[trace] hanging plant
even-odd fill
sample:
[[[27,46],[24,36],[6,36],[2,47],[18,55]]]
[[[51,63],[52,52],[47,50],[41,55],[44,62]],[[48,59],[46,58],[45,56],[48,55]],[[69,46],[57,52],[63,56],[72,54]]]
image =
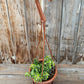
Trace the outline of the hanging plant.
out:
[[[32,65],[31,63],[30,70],[30,71],[25,73],[25,77],[31,77],[34,81],[34,82],[38,83],[39,82],[45,81],[51,79],[54,75],[52,74],[55,74],[55,64],[51,57],[49,55],[45,57],[44,60],[43,74],[43,77],[42,74],[42,60],[39,61],[38,59],[34,59],[34,63]]]
[[[33,65],[32,63],[29,70],[30,71],[25,73],[25,77],[31,77],[33,81],[33,84],[53,84],[53,80],[54,80],[57,74],[57,69],[53,60],[54,60],[52,54],[52,52],[50,48],[46,37],[45,30],[45,25],[46,19],[40,5],[39,0],[35,0],[36,5],[40,16],[41,22],[41,30],[39,39],[38,44],[36,50],[35,57],[34,58],[36,57],[39,44],[40,44],[40,38],[42,34],[42,27],[43,29],[43,33],[44,31],[43,36],[44,36],[43,43],[43,55],[42,59],[37,60],[39,59],[34,59],[33,63]],[[50,52],[51,56],[47,55],[49,56],[44,57],[45,51],[45,40],[46,42]]]

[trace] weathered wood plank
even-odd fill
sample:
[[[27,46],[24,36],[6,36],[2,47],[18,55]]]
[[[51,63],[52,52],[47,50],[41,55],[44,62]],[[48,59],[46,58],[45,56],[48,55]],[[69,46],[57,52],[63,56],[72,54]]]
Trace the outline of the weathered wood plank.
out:
[[[56,81],[58,82],[54,82],[54,84],[83,84],[83,81],[77,82],[79,81],[58,81],[60,82]]]
[[[80,20],[78,33],[77,42],[77,49],[76,53],[77,51],[76,56],[77,56],[76,59],[76,63],[80,64],[84,64],[84,59],[83,61],[84,57],[84,23],[83,25],[84,21],[84,7],[83,3],[84,5],[84,0],[82,0],[82,2],[81,15]],[[82,56],[82,60],[80,59]]]
[[[71,61],[72,63],[72,59],[74,48],[73,50],[74,39],[75,39],[78,26],[78,22],[79,14],[80,10],[81,0],[76,1],[78,0],[63,0],[63,13],[62,26],[61,37],[60,52],[61,54],[60,55],[64,57],[61,57],[61,61],[60,59],[61,63],[65,58],[65,62],[66,60],[68,64],[68,61]]]
[[[30,78],[26,78],[22,75],[0,75],[0,83],[3,84],[12,84],[10,83],[15,84],[32,84],[32,80]],[[65,84],[84,84],[84,81],[72,80],[74,81],[70,80],[72,81],[68,80],[61,80],[63,78],[64,79],[65,77],[64,76],[58,79],[57,77],[57,80],[54,80],[54,84],[62,84],[60,83]],[[67,78],[66,77],[66,79],[67,79]],[[73,78],[72,77],[72,79],[73,79]]]
[[[10,65],[10,64],[7,65],[3,64],[5,65],[0,65],[0,74],[23,74],[28,71],[29,65],[13,65],[15,64]]]
[[[62,4],[62,0],[52,0],[52,2],[47,1],[49,0],[44,0],[44,11],[46,18],[47,22],[46,20],[47,27],[46,28],[46,33],[49,44],[51,49],[52,49],[53,55],[55,58],[57,62],[57,53],[59,53],[59,47],[60,49],[59,45],[60,41],[59,43],[60,32],[60,28],[61,18]],[[50,54],[48,49],[46,46],[46,51],[45,55],[46,55]],[[58,58],[59,60],[59,55]]]
[[[1,51],[0,63],[11,63],[12,50],[12,46],[11,37],[9,26],[7,13],[6,4],[5,0],[0,0],[0,53]]]
[[[30,78],[25,78],[24,74],[28,71],[29,65],[25,64],[27,65],[23,64],[17,65],[6,64],[8,65],[2,64],[0,66],[0,83],[3,84],[12,84],[10,83],[15,84],[24,84],[22,83],[27,84],[32,84],[32,82]],[[84,82],[84,65],[79,66],[81,65],[69,65],[63,64],[61,65],[57,65],[58,73],[56,79],[54,80],[54,84],[62,84],[60,83],[65,84],[83,84]]]
[[[0,75],[0,84],[32,84],[32,82],[30,78],[25,78],[25,76],[23,75]]]
[[[6,8],[7,12],[8,22],[10,30],[10,34],[12,43],[13,53],[14,58],[15,56],[15,64],[16,62],[16,58],[15,54],[14,45],[12,33],[12,30],[10,21],[10,17],[9,13],[8,4],[7,0],[5,0],[6,4]]]
[[[58,82],[53,83],[56,84],[83,84],[83,82],[71,81],[66,82],[68,81],[60,81]]]
[[[28,63],[29,58],[28,57],[28,52],[27,45],[26,35],[25,31],[26,33],[25,26],[26,28],[25,23],[26,25],[25,19],[25,15],[24,4],[24,0],[17,0],[19,1],[15,0],[11,1],[13,0],[7,0],[8,4],[9,14],[10,18],[10,22],[12,30],[13,39],[14,45],[14,49],[17,61],[16,59],[17,64],[18,63]],[[14,64],[15,60],[14,55],[13,57],[13,61],[12,61]]]
[[[13,65],[9,64],[0,64],[0,74],[23,74],[28,71],[30,65],[28,64],[11,64]],[[75,74],[79,75],[78,74],[82,75],[80,74],[84,75],[83,73],[84,71],[84,66],[83,65],[79,66],[81,65],[72,65],[60,64],[62,65],[57,65],[58,73],[72,73],[73,75]]]
[[[28,21],[27,17],[26,8],[27,8],[25,0],[24,0],[24,4],[25,16],[25,23],[26,21],[25,26],[26,24],[25,30],[26,32],[24,33],[26,33],[27,45],[29,58],[29,62],[31,63],[32,62],[30,54],[30,46],[28,45],[30,45],[28,32]]]
[[[81,2],[79,6],[78,16],[79,14],[78,19],[78,24],[77,29],[76,27],[74,34],[75,32],[74,37],[75,37],[74,40],[74,45],[73,52],[72,63],[75,64],[76,62],[75,57],[76,59],[76,53],[77,47],[77,43],[78,37],[77,39],[78,35],[79,28],[80,22],[81,13],[82,5],[82,0],[81,1]]]

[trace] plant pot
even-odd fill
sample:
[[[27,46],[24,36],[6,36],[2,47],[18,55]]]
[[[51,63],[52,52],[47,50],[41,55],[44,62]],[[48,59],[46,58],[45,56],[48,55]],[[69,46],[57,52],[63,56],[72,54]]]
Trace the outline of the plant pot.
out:
[[[53,80],[56,78],[57,74],[57,69],[55,65],[55,72],[54,76],[50,79],[46,81],[42,82],[35,83],[33,79],[32,78],[33,84],[53,84]],[[39,62],[42,62],[43,60],[44,59],[39,59]],[[29,71],[31,71],[30,68]]]
[[[51,2],[53,0],[47,0]]]

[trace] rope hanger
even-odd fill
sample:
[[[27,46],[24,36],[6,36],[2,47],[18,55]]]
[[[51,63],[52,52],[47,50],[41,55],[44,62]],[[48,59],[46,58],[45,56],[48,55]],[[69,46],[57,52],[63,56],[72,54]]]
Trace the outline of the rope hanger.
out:
[[[51,55],[53,60],[52,52],[49,46],[46,36],[45,31],[45,27],[46,19],[44,14],[40,5],[39,0],[35,0],[36,5],[40,16],[41,22],[41,29],[39,39],[37,46],[36,51],[34,58],[36,57],[38,48],[41,41],[42,31],[42,27],[43,29],[44,34],[43,45],[43,56],[44,58],[45,49],[44,45],[45,47],[45,40],[46,42],[48,47]]]
[[[41,22],[41,29],[39,39],[36,50],[34,58],[36,57],[39,45],[41,41],[42,31],[42,27],[43,29],[43,33],[44,31],[43,35],[44,39],[43,40],[43,56],[42,60],[43,58],[42,67],[42,77],[43,75],[43,70],[44,64],[44,60],[45,48],[45,40],[46,42],[48,47],[52,58],[54,61],[53,55],[52,57],[52,52],[50,48],[46,37],[45,30],[46,19],[44,14],[40,5],[39,0],[35,0],[36,5],[38,10]],[[53,1],[51,0],[50,0],[48,1]]]

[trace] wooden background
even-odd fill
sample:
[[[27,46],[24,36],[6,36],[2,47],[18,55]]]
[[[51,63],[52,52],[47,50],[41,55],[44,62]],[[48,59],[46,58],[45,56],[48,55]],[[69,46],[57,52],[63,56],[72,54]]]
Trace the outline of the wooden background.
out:
[[[0,63],[7,64],[9,63],[26,64],[31,62],[34,56],[35,52],[39,37],[39,33],[41,28],[40,19],[35,3],[35,0],[0,0]],[[79,64],[84,64],[84,32],[84,23],[84,4],[83,6],[84,0],[52,0],[52,2],[48,2],[48,0],[40,0],[41,5],[47,20],[46,25],[46,34],[51,50],[52,48],[53,55],[55,59],[56,63],[66,64],[70,64],[74,63]],[[41,42],[39,46],[37,57],[37,58],[41,58],[42,56],[42,52],[43,46],[42,48],[43,37],[41,37]],[[45,55],[46,55],[50,54],[47,46],[46,45]]]
[[[0,83],[3,84],[12,84],[10,83],[15,84],[33,84],[31,78],[27,77],[26,78],[24,74],[26,74],[24,73],[28,71],[30,65],[28,64],[0,64]],[[55,65],[57,66],[57,71],[58,69],[57,75],[55,79],[53,84],[84,84],[84,65],[79,66],[81,65],[76,65],[72,64],[74,65],[60,64]]]

